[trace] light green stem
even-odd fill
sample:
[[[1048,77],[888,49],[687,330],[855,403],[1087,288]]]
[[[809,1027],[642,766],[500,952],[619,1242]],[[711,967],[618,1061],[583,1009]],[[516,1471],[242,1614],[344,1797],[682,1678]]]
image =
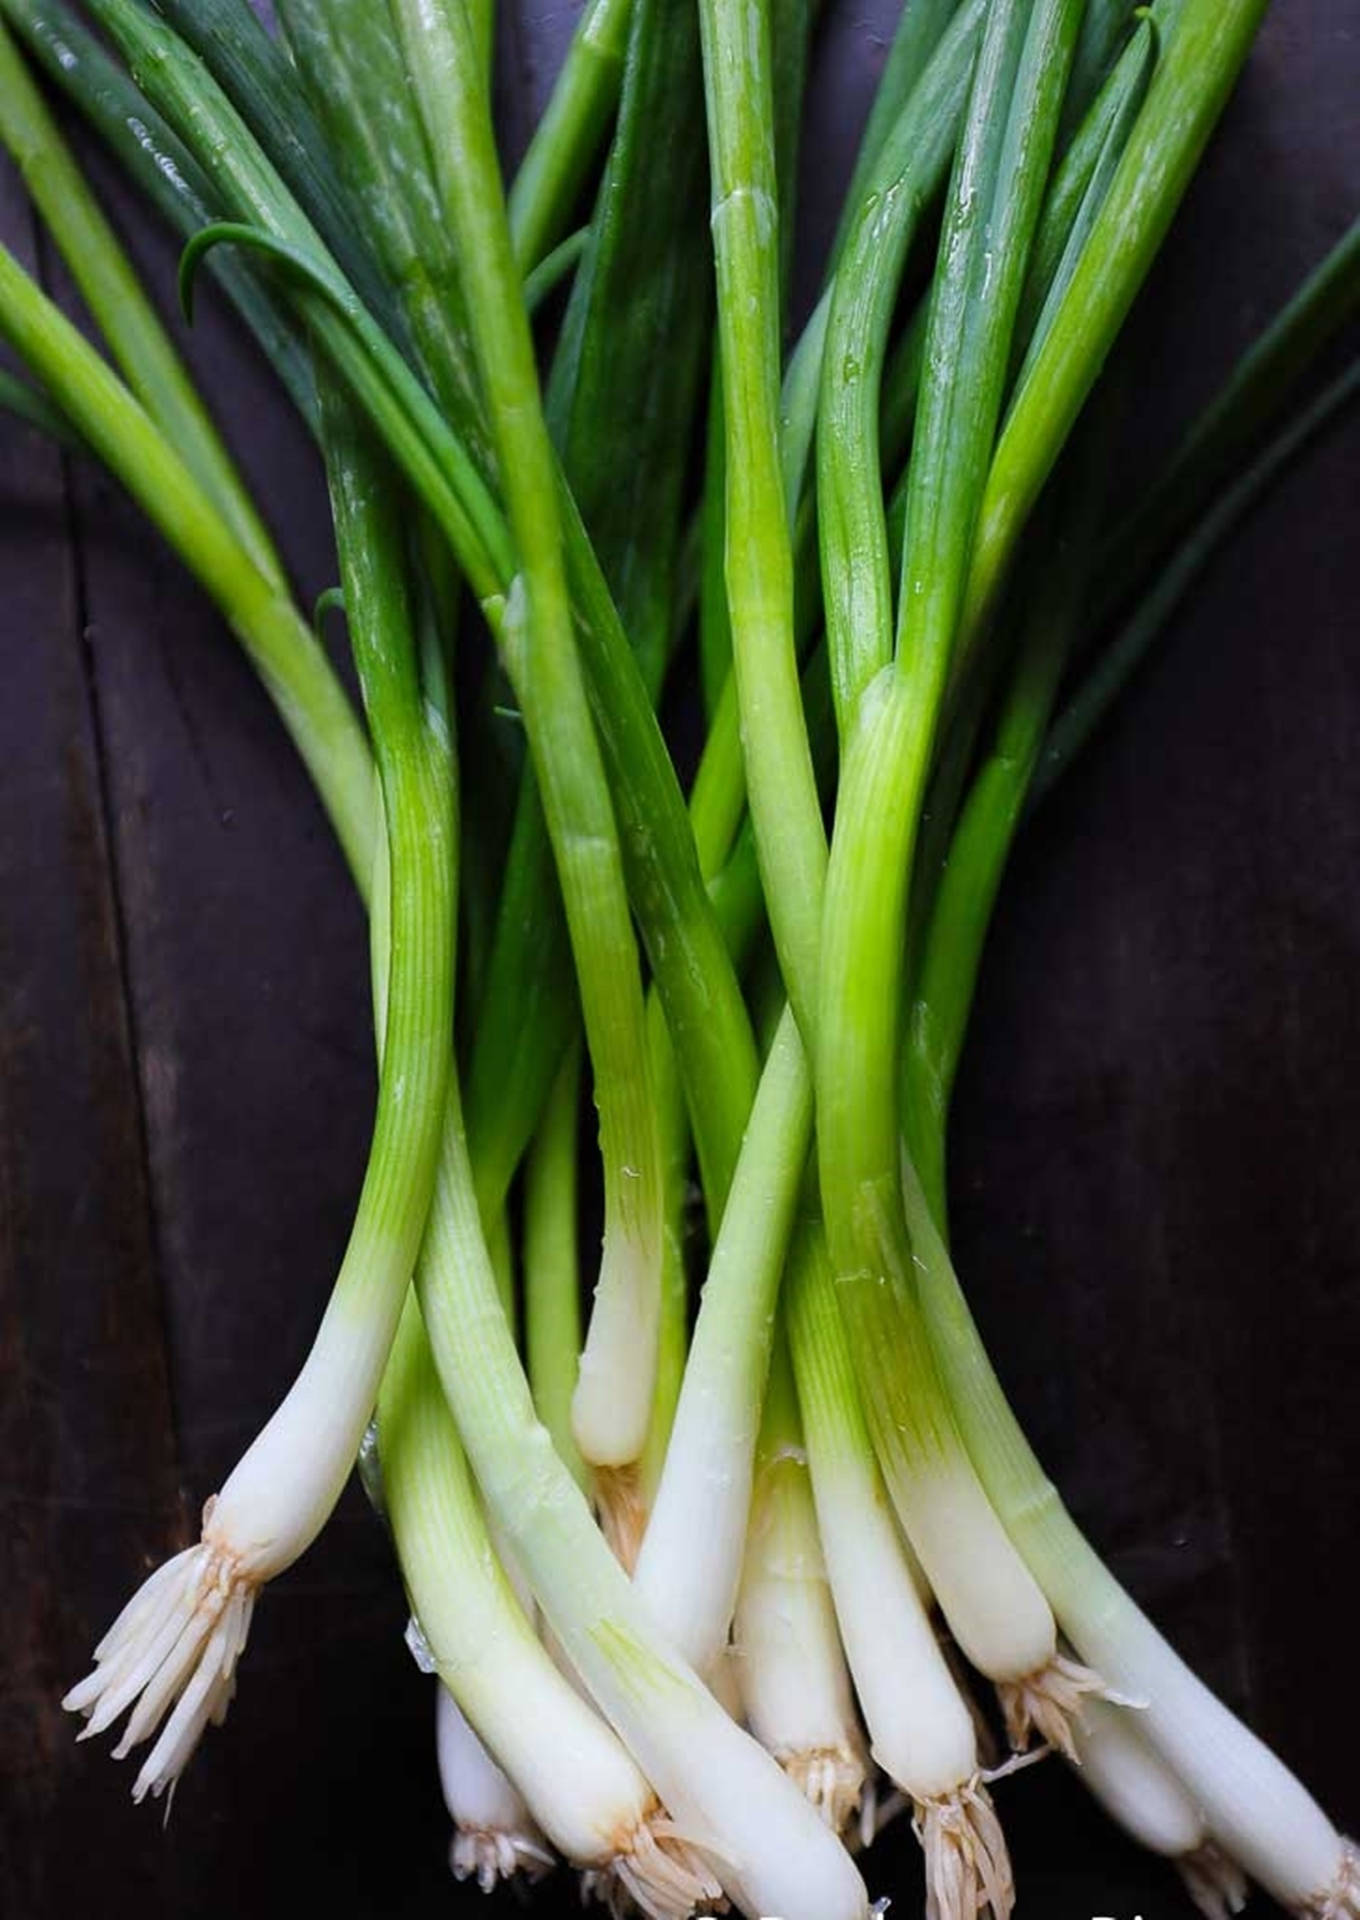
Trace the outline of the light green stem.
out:
[[[622,81],[632,0],[586,0],[562,69],[514,181],[508,206],[516,257],[527,270],[547,255],[565,231],[617,100]]]
[[[770,63],[768,0],[701,0],[724,423],[726,580],[750,803],[776,947],[800,1025],[807,1032],[814,1011],[826,845],[801,700],[793,624],[793,565],[780,450],[780,251]]]
[[[581,1063],[579,1042],[571,1042],[564,1057],[525,1164],[523,1250],[527,1363],[535,1406],[560,1457],[584,1489],[590,1479],[571,1429],[571,1405],[582,1338],[577,1230],[577,1129]]]
[[[504,640],[508,668],[517,684],[567,913],[600,1114],[606,1209],[605,1246],[576,1400],[577,1441],[594,1464],[615,1467],[636,1461],[645,1439],[655,1369],[662,1245],[660,1147],[651,1097],[642,987],[613,812],[577,658],[565,569],[555,463],[542,411],[533,346],[502,194],[489,108],[467,19],[459,4],[398,0],[395,8],[441,194],[458,248],[473,334],[520,572],[507,597]]]

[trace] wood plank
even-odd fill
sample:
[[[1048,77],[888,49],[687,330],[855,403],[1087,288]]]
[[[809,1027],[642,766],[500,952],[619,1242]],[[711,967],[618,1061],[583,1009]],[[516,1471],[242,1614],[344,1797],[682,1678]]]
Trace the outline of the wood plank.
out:
[[[37,435],[6,423],[0,433],[0,578],[4,583],[0,709],[0,1263],[0,1750],[6,1844],[0,1847],[0,1911],[38,1916],[75,1912],[90,1897],[89,1859],[71,1840],[127,1820],[125,1775],[90,1767],[58,1699],[89,1664],[92,1622],[103,1617],[108,1595],[143,1575],[184,1531],[159,1285],[153,1258],[139,1103],[129,1047],[117,904],[103,810],[100,758],[85,669],[81,600],[68,527],[62,461]],[[146,1916],[169,1913],[162,1851],[144,1825],[118,1844],[119,1881]],[[34,244],[28,212],[9,173],[0,174],[0,235],[30,263]]]

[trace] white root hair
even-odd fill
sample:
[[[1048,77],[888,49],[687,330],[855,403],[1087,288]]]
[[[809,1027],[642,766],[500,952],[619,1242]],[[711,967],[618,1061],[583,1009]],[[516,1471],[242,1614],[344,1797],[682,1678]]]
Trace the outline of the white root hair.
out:
[[[1023,1752],[1036,1737],[1076,1765],[1080,1764],[1072,1733],[1072,1721],[1080,1719],[1083,1699],[1092,1695],[1105,1697],[1106,1690],[1097,1673],[1066,1654],[1058,1653],[1046,1666],[1019,1681],[998,1683],[997,1692],[1003,1713],[1008,1741],[1015,1752]]]
[[[586,1870],[581,1877],[582,1901],[597,1901],[614,1920],[641,1912],[649,1920],[687,1920],[697,1912],[720,1912],[727,1904],[720,1884],[700,1852],[657,1807],[620,1842],[607,1864]]]
[[[204,1509],[205,1538],[160,1566],[138,1590],[96,1648],[93,1671],[66,1694],[62,1706],[87,1717],[79,1738],[91,1738],[107,1730],[127,1708],[132,1710],[113,1754],[120,1759],[161,1730],[133,1785],[134,1801],[174,1788],[208,1724],[221,1725],[234,1694],[236,1669],[247,1639],[259,1583],[242,1571],[237,1557],[206,1537],[214,1502]]]
[[[649,1516],[648,1504],[640,1470],[635,1463],[623,1467],[596,1466],[593,1470],[595,1506],[599,1526],[619,1562],[630,1574],[635,1570]]]
[[[782,1767],[823,1820],[836,1834],[843,1836],[858,1821],[866,1785],[865,1755],[846,1743],[833,1747],[821,1747],[794,1754],[778,1755]]]
[[[449,1862],[454,1878],[460,1882],[474,1879],[484,1895],[493,1892],[498,1885],[519,1880],[533,1882],[551,1870],[555,1863],[554,1856],[537,1830],[510,1831],[501,1829],[458,1827],[450,1843]]]
[[[974,1920],[982,1914],[993,1920],[1008,1920],[1016,1899],[1010,1860],[1002,1828],[985,1785],[977,1776],[953,1792],[915,1805],[913,1825],[924,1854],[926,1881],[926,1920]]]
[[[1341,1858],[1336,1877],[1331,1887],[1313,1899],[1293,1908],[1298,1920],[1360,1920],[1360,1848],[1352,1841],[1346,1839],[1343,1843]]]
[[[1212,1841],[1206,1841],[1203,1845],[1175,1862],[1191,1898],[1206,1920],[1229,1920],[1244,1910],[1249,1892],[1248,1881],[1241,1868]]]

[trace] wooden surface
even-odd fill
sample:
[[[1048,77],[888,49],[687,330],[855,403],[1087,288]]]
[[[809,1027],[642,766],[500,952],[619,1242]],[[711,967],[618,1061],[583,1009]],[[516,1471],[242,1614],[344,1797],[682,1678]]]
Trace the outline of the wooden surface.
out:
[[[327,1294],[362,1167],[372,1091],[361,918],[319,811],[250,675],[201,597],[103,476],[0,420],[0,1911],[10,1920],[61,1920],[86,1910],[158,1920],[475,1913],[478,1895],[451,1887],[431,1751],[432,1696],[402,1645],[403,1606],[384,1542],[352,1491],[320,1542],[259,1609],[236,1704],[184,1779],[170,1823],[128,1802],[129,1772],[75,1739],[56,1702],[139,1577],[193,1534],[197,1512],[293,1375]],[[1349,1651],[1360,1425],[1360,1074],[1360,421],[1348,420],[1286,481],[1205,581],[1100,745],[1033,825],[1005,891],[959,1098],[952,1162],[960,1261],[1015,1402],[1067,1496],[1115,1566],[1193,1660],[1307,1776],[1339,1820],[1360,1826],[1360,1675]],[[1142,382],[1127,484],[1360,205],[1360,25],[1353,0],[1280,0],[1140,313]],[[1173,1878],[1114,1836],[1068,1774],[1045,1765],[1000,1790],[1028,1916],[1186,1916]],[[333,578],[323,494],[303,437],[207,289],[188,349],[308,596]],[[827,9],[804,164],[805,292],[890,26],[883,0],[843,0]],[[501,104],[512,151],[551,75],[572,10],[559,0],[503,7]],[[97,155],[90,158],[129,244],[163,290],[174,258]],[[0,171],[0,234],[75,308],[8,171]],[[872,1888],[920,1910],[909,1836],[898,1833],[868,1863]],[[576,1910],[564,1879],[537,1910]]]

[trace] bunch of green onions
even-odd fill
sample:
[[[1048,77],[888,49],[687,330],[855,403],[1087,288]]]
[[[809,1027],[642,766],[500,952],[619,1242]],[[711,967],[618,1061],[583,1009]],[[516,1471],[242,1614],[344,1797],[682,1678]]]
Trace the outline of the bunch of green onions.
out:
[[[1356,392],[1360,362],[1304,384],[1360,305],[1360,227],[1351,229],[1247,356],[1153,487],[1120,517],[1104,487],[1126,382],[1122,328],[1251,46],[1265,0],[905,0],[814,315],[786,354],[785,307],[812,0],[588,0],[547,110],[507,195],[491,126],[491,0],[279,0],[276,40],[238,0],[0,0],[0,130],[104,340],[101,355],[0,252],[0,328],[29,377],[4,376],[0,401],[106,464],[202,583],[254,663],[317,787],[369,916],[378,1092],[367,1170],[331,1299],[299,1377],[203,1514],[202,1535],[134,1594],[64,1704],[146,1752],[133,1796],[173,1789],[208,1724],[226,1716],[258,1594],[313,1543],[356,1463],[389,1533],[411,1609],[413,1651],[440,1678],[437,1742],[457,1874],[487,1886],[567,1861],[605,1902],[667,1920],[722,1905],[786,1920],[861,1920],[871,1908],[855,1855],[894,1807],[909,1807],[924,1854],[929,1916],[1005,1920],[1016,1894],[994,1785],[1023,1758],[1063,1755],[1126,1831],[1176,1863],[1206,1915],[1238,1910],[1249,1879],[1310,1920],[1360,1916],[1360,1857],[1283,1765],[1201,1685],[1100,1562],[1036,1463],[987,1358],[948,1251],[946,1120],[993,901],[1025,809],[1083,745],[1209,556],[1281,468]],[[182,240],[185,313],[200,265],[216,275],[314,432],[333,513],[339,584],[316,614],[343,612],[363,705],[356,711],[172,342],[63,142],[41,74],[92,124]],[[703,747],[686,792],[658,715],[663,692]],[[993,1763],[976,1700],[992,1686],[1013,1758]],[[603,1228],[587,1251],[578,1177],[599,1165]]]

